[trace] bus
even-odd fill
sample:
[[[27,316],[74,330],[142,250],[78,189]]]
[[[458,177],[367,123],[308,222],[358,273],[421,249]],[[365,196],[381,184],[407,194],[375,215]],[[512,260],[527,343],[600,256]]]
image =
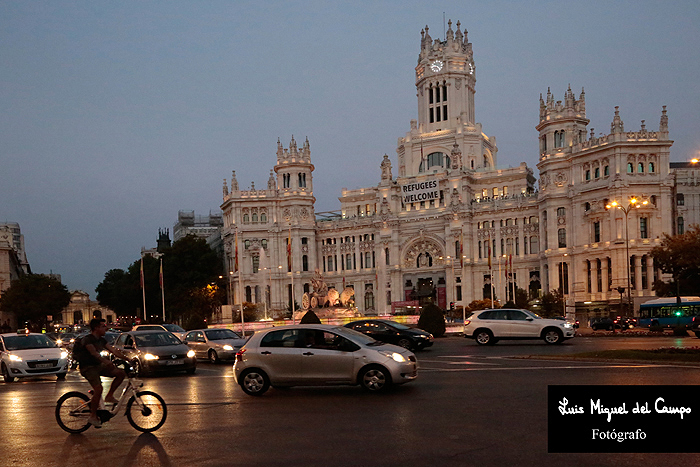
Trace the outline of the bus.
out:
[[[686,297],[681,297],[681,303],[678,305],[676,297],[666,297],[654,299],[641,304],[639,312],[639,320],[640,326],[649,327],[655,325],[663,327],[689,326],[692,322],[694,316],[700,315],[700,297],[696,296],[690,296]]]

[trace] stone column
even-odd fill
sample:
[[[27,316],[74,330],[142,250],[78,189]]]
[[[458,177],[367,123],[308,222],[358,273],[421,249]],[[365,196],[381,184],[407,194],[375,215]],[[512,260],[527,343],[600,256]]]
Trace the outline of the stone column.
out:
[[[643,265],[641,263],[641,257],[638,255],[634,255],[634,263],[633,265],[635,273],[635,282],[634,286],[638,296],[642,294],[642,269]]]

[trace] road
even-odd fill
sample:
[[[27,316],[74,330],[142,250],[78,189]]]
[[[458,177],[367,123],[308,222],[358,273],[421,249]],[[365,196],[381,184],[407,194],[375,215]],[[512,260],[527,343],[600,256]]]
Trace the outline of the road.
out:
[[[78,374],[71,372],[63,383],[49,377],[0,385],[1,464],[11,466],[57,466],[96,465],[97,461],[84,461],[98,454],[106,466],[327,466],[512,466],[573,465],[580,466],[697,465],[695,454],[547,454],[547,385],[559,385],[700,384],[700,366],[596,363],[522,358],[530,355],[563,354],[609,348],[694,347],[699,342],[694,338],[577,338],[555,347],[536,342],[499,342],[496,346],[482,347],[460,337],[439,338],[432,348],[418,353],[419,379],[383,395],[370,395],[358,387],[272,389],[260,398],[248,397],[234,384],[230,364],[214,365],[201,361],[196,374],[145,378],[146,388],[160,393],[168,403],[168,420],[154,435],[137,433],[121,415],[98,430],[92,428],[81,435],[69,435],[58,428],[53,413],[56,399],[67,390],[87,389]]]

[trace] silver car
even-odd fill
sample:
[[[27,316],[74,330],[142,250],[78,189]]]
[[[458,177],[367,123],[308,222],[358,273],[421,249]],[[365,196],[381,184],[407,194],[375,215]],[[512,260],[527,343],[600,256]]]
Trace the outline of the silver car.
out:
[[[269,387],[285,387],[299,385],[325,385],[330,384],[359,385],[371,392],[380,392],[395,384],[401,384],[417,379],[417,364],[415,355],[407,349],[377,341],[363,334],[341,326],[321,325],[294,325],[267,329],[256,332],[236,355],[236,359],[233,369],[235,380],[246,394],[258,396],[266,392]]]
[[[185,335],[184,342],[194,351],[197,358],[204,358],[209,359],[213,364],[223,360],[235,359],[235,355],[246,342],[246,339],[230,329],[221,329],[213,328],[211,329],[203,329],[190,331]]]
[[[0,334],[0,370],[5,382],[10,383],[16,379],[34,376],[54,375],[60,380],[65,379],[68,368],[68,352],[60,348],[50,339],[46,335],[35,333],[27,334],[19,333],[10,333]]]

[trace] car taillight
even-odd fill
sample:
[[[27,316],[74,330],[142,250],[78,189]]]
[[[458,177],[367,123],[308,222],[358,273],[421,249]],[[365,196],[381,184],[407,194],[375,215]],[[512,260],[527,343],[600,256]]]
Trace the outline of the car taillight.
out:
[[[243,355],[246,351],[246,349],[245,348],[241,348],[235,355],[235,362],[237,362],[242,361],[243,357]]]
[[[472,320],[466,320],[465,323],[465,325],[469,325],[471,321]]]

